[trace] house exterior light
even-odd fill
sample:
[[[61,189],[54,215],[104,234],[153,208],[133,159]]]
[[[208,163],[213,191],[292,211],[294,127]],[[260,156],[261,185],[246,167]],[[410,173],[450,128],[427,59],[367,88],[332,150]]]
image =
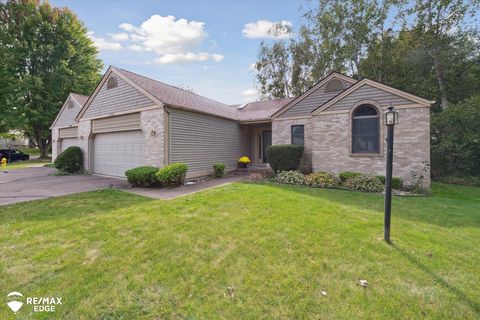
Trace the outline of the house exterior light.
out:
[[[399,119],[398,112],[394,109],[393,105],[392,107],[391,105],[385,113],[385,123],[387,126],[391,126],[399,124],[398,123],[398,117]]]

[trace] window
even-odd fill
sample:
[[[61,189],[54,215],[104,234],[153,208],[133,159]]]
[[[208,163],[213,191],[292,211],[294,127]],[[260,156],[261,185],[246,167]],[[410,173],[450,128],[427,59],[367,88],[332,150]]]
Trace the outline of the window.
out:
[[[69,108],[67,109],[71,109],[74,108],[74,102],[70,100],[68,103],[67,107]]]
[[[339,91],[344,89],[344,86],[342,81],[337,79],[332,79],[326,84],[325,89],[326,92]]]
[[[291,126],[291,144],[298,145],[304,145],[304,125],[295,125]]]
[[[379,115],[376,108],[370,105],[361,105],[353,112],[352,125],[352,153],[380,153],[380,142],[379,140],[380,136],[379,132],[380,128],[379,119]]]
[[[111,89],[117,87],[117,81],[115,77],[113,76],[112,76],[108,79],[107,84],[107,89]]]

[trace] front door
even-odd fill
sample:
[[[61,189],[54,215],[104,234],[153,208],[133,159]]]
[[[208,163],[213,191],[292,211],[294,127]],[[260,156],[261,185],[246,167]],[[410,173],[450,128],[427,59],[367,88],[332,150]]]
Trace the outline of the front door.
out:
[[[266,150],[268,146],[272,145],[272,131],[270,130],[266,131],[262,131],[262,157],[263,163],[268,163],[267,153]]]

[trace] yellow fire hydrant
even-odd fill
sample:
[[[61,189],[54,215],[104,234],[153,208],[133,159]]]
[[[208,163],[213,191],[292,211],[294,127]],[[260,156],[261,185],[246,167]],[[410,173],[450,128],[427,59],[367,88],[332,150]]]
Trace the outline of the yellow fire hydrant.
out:
[[[1,161],[1,166],[2,168],[6,168],[7,166],[7,160],[6,158],[2,158]]]

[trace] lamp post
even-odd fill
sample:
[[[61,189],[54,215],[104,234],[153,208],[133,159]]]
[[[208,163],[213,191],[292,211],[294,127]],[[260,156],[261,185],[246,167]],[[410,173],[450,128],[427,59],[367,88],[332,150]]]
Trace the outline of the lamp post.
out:
[[[385,123],[387,127],[387,150],[386,167],[385,186],[384,219],[384,240],[388,243],[390,243],[390,235],[391,213],[392,185],[393,157],[394,126],[398,123],[398,113],[391,104],[385,114]]]

